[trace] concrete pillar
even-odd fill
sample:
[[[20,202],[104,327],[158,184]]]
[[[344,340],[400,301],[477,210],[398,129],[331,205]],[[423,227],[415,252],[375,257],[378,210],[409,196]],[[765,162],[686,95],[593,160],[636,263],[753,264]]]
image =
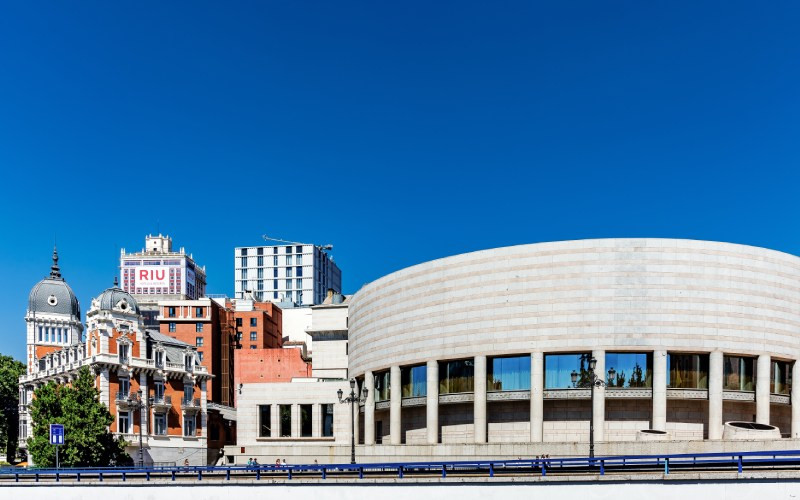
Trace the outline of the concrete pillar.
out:
[[[401,383],[401,374],[400,367],[396,365],[391,367],[390,372],[390,444],[395,445],[401,444],[401,406],[402,402]]]
[[[474,374],[473,378],[474,394],[473,414],[474,418],[474,439],[476,443],[487,443],[487,411],[486,407],[487,373],[487,360],[486,356],[476,356],[474,359]]]
[[[708,417],[709,421],[708,434],[708,439],[716,440],[722,439],[723,427],[723,355],[722,351],[712,351],[709,356],[709,374],[708,395],[709,409]]]
[[[531,354],[531,369],[530,374],[531,380],[530,384],[531,388],[530,411],[530,438],[531,442],[543,442],[543,402],[544,380],[544,356],[542,352],[536,352]]]
[[[439,423],[438,408],[439,386],[438,361],[427,361],[426,372],[427,376],[426,401],[426,418],[427,444],[437,444],[439,440]],[[800,383],[797,384],[800,388]]]
[[[653,353],[653,377],[652,400],[653,409],[652,410],[652,429],[657,430],[666,431],[666,425],[667,403],[666,397],[667,387],[667,359],[668,353],[664,350],[658,350]]]
[[[280,438],[280,429],[281,425],[280,418],[280,405],[276,404],[271,404],[270,410],[271,414],[271,438]]]
[[[793,382],[791,392],[791,436],[794,440],[800,438],[800,361],[795,360],[792,367],[792,380]]]
[[[605,419],[605,388],[602,386],[595,387],[593,412],[594,424],[594,436],[595,442],[604,441]],[[605,382],[607,378],[605,366],[605,351],[601,350],[593,350],[592,355],[596,360],[595,374]]]
[[[299,404],[291,404],[291,437],[294,438],[300,437],[300,411]]]
[[[756,381],[756,419],[757,423],[766,424],[770,424],[770,388],[771,366],[771,359],[769,355],[760,355],[757,360]]]
[[[365,383],[368,393],[365,404],[364,417],[364,441],[365,445],[375,445],[375,424],[374,420],[375,414],[375,399],[374,376],[373,371],[367,371],[365,374]]]
[[[321,404],[312,404],[312,437],[316,438],[321,437],[322,417]]]

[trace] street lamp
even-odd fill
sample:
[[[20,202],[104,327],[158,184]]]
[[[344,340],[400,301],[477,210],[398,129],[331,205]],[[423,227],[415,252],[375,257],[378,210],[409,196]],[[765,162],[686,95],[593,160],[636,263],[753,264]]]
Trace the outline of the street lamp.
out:
[[[351,391],[349,396],[343,399],[343,390],[339,389],[337,392],[338,398],[340,403],[350,403],[351,435],[351,464],[356,464],[355,455],[355,418],[353,417],[354,411],[354,404],[357,403],[365,402],[369,391],[364,387],[361,394],[356,394],[355,389],[356,383],[355,379],[351,379],[350,382]],[[363,397],[358,397],[363,395]]]
[[[596,375],[595,371],[597,360],[593,357],[589,359],[589,371],[588,369],[589,380],[578,382],[578,373],[573,369],[571,376],[573,387],[590,388],[591,399],[590,428],[590,436],[589,459],[594,458],[594,388],[607,386],[606,382]],[[613,379],[617,375],[613,367],[608,370],[609,377]]]
[[[141,414],[141,410],[147,406],[146,401],[142,399],[142,392],[140,389],[135,395],[131,395],[128,400],[129,406],[134,412],[138,412],[140,417],[139,434],[139,448],[140,466],[144,468],[144,461],[142,441],[142,429],[144,421]]]

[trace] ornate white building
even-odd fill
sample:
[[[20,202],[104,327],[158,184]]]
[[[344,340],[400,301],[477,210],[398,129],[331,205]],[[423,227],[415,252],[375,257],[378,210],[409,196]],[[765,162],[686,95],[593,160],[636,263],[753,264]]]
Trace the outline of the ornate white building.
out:
[[[197,361],[196,348],[176,339],[146,329],[136,299],[115,284],[93,299],[87,315],[87,328],[84,340],[78,300],[61,276],[54,251],[54,262],[50,276],[38,283],[31,291],[26,319],[28,336],[28,372],[20,378],[20,449],[26,449],[31,425],[28,408],[36,388],[51,381],[60,384],[70,384],[83,366],[90,368],[95,376],[101,400],[115,417],[110,430],[127,441],[130,446],[128,451],[135,460],[150,464],[190,463],[194,465],[207,464],[207,427],[206,382],[212,377]],[[143,454],[139,455],[140,435]],[[70,429],[65,437],[70,440]]]

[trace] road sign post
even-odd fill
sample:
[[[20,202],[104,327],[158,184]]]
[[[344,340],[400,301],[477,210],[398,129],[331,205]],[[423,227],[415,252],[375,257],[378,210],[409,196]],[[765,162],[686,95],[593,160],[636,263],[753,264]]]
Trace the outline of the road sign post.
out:
[[[50,430],[50,444],[56,446],[56,468],[59,469],[59,446],[65,444],[65,435],[64,428],[63,424],[50,424],[49,428]]]

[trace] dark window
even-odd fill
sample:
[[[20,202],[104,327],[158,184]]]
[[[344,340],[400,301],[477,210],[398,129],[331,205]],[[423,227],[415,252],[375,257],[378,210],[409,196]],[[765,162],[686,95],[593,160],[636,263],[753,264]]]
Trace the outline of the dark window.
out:
[[[296,253],[302,253],[303,251],[303,247],[301,246],[296,246]]]
[[[257,255],[263,255],[263,249],[264,251],[263,247],[258,247],[257,250]]]
[[[291,437],[291,405],[279,405],[280,421],[280,437]]]
[[[175,317],[176,315],[176,308],[174,307],[168,307],[168,316],[171,317]]]
[[[606,382],[609,387],[626,387],[637,388],[652,387],[652,353],[618,353],[608,352],[605,356]]]
[[[792,378],[792,363],[784,361],[771,361],[770,392],[776,394],[791,394]]]
[[[298,277],[302,277],[302,267],[297,266],[295,270],[296,270],[296,276]]]
[[[473,377],[474,371],[473,360],[460,360],[439,362],[439,390],[440,394],[456,393],[472,392],[474,379]]]
[[[196,309],[195,313],[196,317],[203,317],[204,315],[203,307],[196,307]]]
[[[241,327],[243,322],[242,323],[242,318],[236,318],[236,325],[237,327]]]
[[[250,326],[252,327],[256,327],[257,325],[257,318],[253,317],[251,318],[250,319]]]
[[[259,405],[259,437],[271,437],[271,405]]]
[[[322,418],[322,437],[333,437],[333,404],[321,404]]]
[[[494,391],[530,390],[530,356],[516,356],[512,357],[501,357],[491,358],[487,360],[487,391]]]
[[[246,256],[248,254],[247,250],[249,250],[246,248],[242,248],[241,250],[241,254],[242,256]]]
[[[258,332],[252,331],[250,333],[250,341],[257,341],[258,338],[257,333]]]
[[[196,323],[196,332],[202,332],[203,330],[203,323]]]
[[[196,337],[196,346],[199,347],[203,346],[204,344],[204,339],[205,338],[197,336],[199,337]]]
[[[171,322],[168,324],[168,328],[169,332],[175,332],[176,330],[176,324],[175,322]]]
[[[723,361],[723,389],[735,391],[754,391],[755,358],[750,357],[728,356],[724,356]]]
[[[287,246],[285,251],[287,254],[291,254],[292,252],[292,248],[291,246]]]
[[[403,398],[420,397],[426,396],[427,392],[427,365],[420,365],[416,366],[401,367],[401,384],[402,388],[401,393]]]
[[[669,388],[707,389],[708,385],[708,355],[704,354],[678,354],[668,353],[667,360],[667,383]]]
[[[312,434],[312,405],[308,404],[300,405],[300,413],[301,435],[303,437],[310,437]]]

